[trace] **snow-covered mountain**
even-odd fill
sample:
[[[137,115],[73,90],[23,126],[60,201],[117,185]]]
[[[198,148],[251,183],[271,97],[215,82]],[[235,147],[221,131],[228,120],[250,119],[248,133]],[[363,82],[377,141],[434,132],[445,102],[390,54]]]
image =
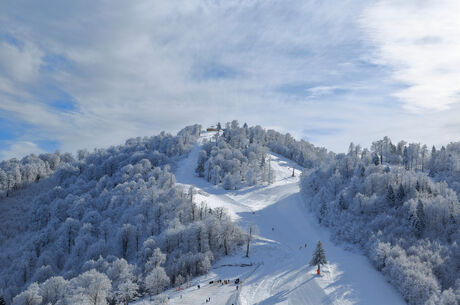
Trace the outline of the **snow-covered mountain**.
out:
[[[226,190],[197,177],[193,172],[201,147],[198,143],[186,159],[180,163],[176,176],[177,182],[185,186],[194,185],[197,190],[196,200],[214,207],[224,207],[241,226],[247,229],[252,226],[258,230],[251,245],[249,258],[245,257],[244,251],[236,255],[219,260],[207,275],[194,279],[191,287],[183,286],[184,290],[171,289],[165,294],[170,297],[169,304],[204,304],[207,298],[211,298],[210,304],[304,304],[312,305],[327,304],[406,304],[401,296],[369,262],[366,257],[356,251],[348,251],[333,243],[327,230],[321,227],[315,216],[309,212],[299,191],[299,181],[302,171],[300,166],[286,158],[274,153],[270,153],[271,167],[276,178],[272,184],[258,185],[237,190]],[[308,264],[316,244],[320,239],[323,243],[329,264],[325,265],[320,276],[316,275],[316,267]],[[215,282],[221,279],[230,279],[231,283],[225,286]],[[133,304],[151,304],[147,298]],[[233,281],[238,278],[242,283],[237,285]],[[294,168],[295,177],[291,176]],[[203,137],[212,136],[208,134]]]
[[[175,304],[204,304],[210,299],[211,304],[456,304],[460,301],[459,203],[457,197],[460,173],[456,159],[460,154],[457,143],[429,152],[423,145],[401,142],[394,146],[388,138],[374,142],[370,150],[351,144],[348,154],[336,154],[271,130],[239,124],[233,121],[217,132],[202,132],[198,125],[185,128],[175,136],[164,134],[149,138],[128,140],[125,145],[88,153],[82,150],[75,159],[69,155],[52,170],[43,156],[28,158],[45,169],[42,176],[24,179],[16,173],[31,173],[31,161],[4,162],[5,181],[0,174],[0,184],[5,190],[0,201],[0,215],[3,225],[0,229],[0,288],[8,303],[14,298],[15,304],[83,304],[128,303],[138,297],[136,304],[166,303]],[[321,275],[309,264],[318,241],[322,241],[328,263],[321,267]],[[12,185],[14,176],[24,182]]]

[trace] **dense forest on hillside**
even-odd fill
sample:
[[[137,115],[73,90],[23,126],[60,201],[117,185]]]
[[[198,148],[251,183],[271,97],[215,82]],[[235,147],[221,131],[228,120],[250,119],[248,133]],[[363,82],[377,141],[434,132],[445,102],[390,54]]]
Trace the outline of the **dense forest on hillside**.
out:
[[[199,175],[214,184],[222,184],[225,189],[236,189],[261,183],[270,183],[275,179],[270,168],[270,159],[269,150],[295,161],[305,168],[314,168],[332,158],[333,154],[328,153],[326,149],[316,147],[304,140],[298,141],[288,134],[282,134],[273,130],[265,130],[261,126],[249,127],[246,123],[240,128],[238,121],[234,120],[230,123],[226,123],[225,128],[221,129],[219,122],[218,132],[212,141],[204,144],[204,149],[200,154],[196,171]]]
[[[29,155],[20,160],[14,158],[12,159],[0,162],[0,199],[4,197],[8,197],[11,192],[25,187],[31,183],[36,182],[53,174],[58,168],[75,161],[72,155],[68,153],[62,155],[59,151],[53,154],[48,153],[37,156],[35,155]]]
[[[438,150],[433,147],[430,152],[424,145],[399,142],[396,146],[387,137],[373,143],[370,151],[351,144],[348,153],[337,155],[334,160],[323,164],[312,173],[306,171],[301,181],[301,189],[305,197],[307,206],[316,213],[319,221],[333,231],[335,239],[339,242],[345,241],[359,245],[369,257],[373,263],[401,293],[409,304],[444,304],[455,305],[460,303],[460,240],[459,221],[460,207],[458,199],[460,170],[459,165],[460,143],[452,143]]]
[[[2,162],[7,173],[20,172],[14,177],[15,184],[9,183],[6,189],[9,193],[0,202],[2,221],[0,228],[0,290],[8,303],[14,300],[13,304],[105,304],[106,297],[113,304],[122,303],[138,294],[156,294],[170,285],[179,285],[192,276],[207,272],[215,258],[234,252],[242,243],[244,237],[242,232],[221,209],[212,209],[194,202],[189,194],[175,185],[175,179],[169,168],[190,150],[200,133],[201,126],[195,125],[184,129],[175,136],[163,133],[154,137],[129,139],[124,145],[95,150],[94,152],[80,151],[75,159],[67,155],[53,154],[49,159],[58,159],[54,162],[43,161],[44,157],[29,156],[20,161],[14,160]],[[25,179],[22,173],[34,172],[30,169],[37,168],[37,174]]]

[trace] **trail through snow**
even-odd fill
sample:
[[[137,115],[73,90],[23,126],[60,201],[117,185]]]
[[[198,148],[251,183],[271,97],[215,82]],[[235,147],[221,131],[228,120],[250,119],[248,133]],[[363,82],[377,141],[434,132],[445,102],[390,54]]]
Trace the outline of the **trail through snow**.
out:
[[[234,191],[226,191],[220,186],[215,186],[196,176],[195,169],[202,139],[213,136],[209,133],[204,135],[192,150],[187,158],[181,161],[175,173],[177,182],[185,188],[194,185],[198,192],[195,197],[195,203],[205,202],[209,207],[225,207],[233,218],[244,228],[254,224],[258,229],[256,237],[251,245],[250,258],[245,258],[243,253],[219,260],[209,274],[195,279],[192,286],[180,291],[169,291],[170,304],[243,304],[270,305],[274,304],[313,305],[329,304],[342,305],[354,304],[369,305],[401,305],[406,304],[402,298],[380,273],[373,268],[366,258],[357,251],[350,252],[332,243],[327,229],[320,227],[316,218],[310,214],[301,199],[298,183],[301,172],[299,167],[286,158],[273,154],[271,163],[277,179],[272,185],[256,186]],[[325,250],[328,264],[322,267],[322,275],[316,275],[316,268],[308,265],[317,241],[322,240]],[[230,285],[208,284],[211,280],[240,278],[242,282],[237,289],[233,281]],[[149,304],[149,301],[138,301],[137,304]],[[295,169],[295,177],[291,177],[293,165]],[[212,298],[209,303],[204,302],[208,297]],[[200,282],[201,289],[196,288]],[[244,267],[240,264],[251,265]]]

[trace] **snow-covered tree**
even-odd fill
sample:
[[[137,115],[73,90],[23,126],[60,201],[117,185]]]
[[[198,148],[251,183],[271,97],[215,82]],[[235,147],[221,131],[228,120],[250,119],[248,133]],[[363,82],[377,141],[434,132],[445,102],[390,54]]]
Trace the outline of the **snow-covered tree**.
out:
[[[148,259],[145,268],[146,271],[149,272],[155,268],[157,268],[166,261],[166,255],[163,253],[162,252],[160,248],[155,248],[151,256]]]
[[[139,288],[138,285],[130,280],[126,280],[119,284],[116,293],[116,297],[117,301],[125,305],[127,305],[137,297]]]
[[[43,299],[41,295],[39,293],[39,287],[37,283],[32,283],[27,289],[15,297],[14,297],[13,301],[13,305],[40,305]]]
[[[68,292],[69,286],[68,288],[69,282],[60,276],[55,276],[57,277],[52,277],[47,280],[40,285],[39,295],[42,296],[42,300],[43,304],[50,304],[54,305],[58,303],[58,301],[63,300]]]
[[[77,277],[71,280],[70,285],[72,286],[73,294],[70,300],[81,302],[81,304],[103,305],[107,304],[107,298],[111,291],[111,282],[109,278],[104,274],[103,274],[93,269],[83,273]]]
[[[318,241],[317,245],[314,252],[311,260],[309,264],[311,265],[309,266],[317,266],[318,273],[320,270],[320,266],[326,264],[327,264],[327,262],[324,249],[322,245],[321,241]]]
[[[162,267],[155,267],[154,269],[149,272],[145,278],[144,283],[145,286],[150,295],[156,295],[163,291],[169,284],[170,280],[166,273]]]

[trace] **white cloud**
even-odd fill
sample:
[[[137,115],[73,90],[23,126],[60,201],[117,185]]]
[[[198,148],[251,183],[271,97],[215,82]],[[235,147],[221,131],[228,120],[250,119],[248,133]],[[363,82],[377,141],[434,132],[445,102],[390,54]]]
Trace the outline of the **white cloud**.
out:
[[[42,54],[37,48],[28,43],[21,47],[5,42],[0,42],[0,70],[5,71],[7,76],[17,81],[24,82],[30,82],[35,80],[38,75],[40,65],[42,64],[41,58]]]
[[[44,138],[49,134],[62,143],[64,150],[115,144],[130,136],[149,135],[162,129],[175,130],[187,124],[198,122],[206,124],[235,119],[266,125],[282,125],[289,129],[294,123],[287,118],[307,112],[307,109],[295,110],[283,103],[283,97],[275,92],[278,87],[290,82],[319,83],[337,72],[337,63],[343,60],[326,54],[353,37],[354,20],[349,17],[357,12],[343,10],[348,6],[360,7],[359,1],[349,1],[343,4],[319,3],[315,1],[191,1],[142,2],[134,4],[122,1],[109,3],[90,0],[91,5],[78,5],[65,7],[56,14],[58,3],[25,11],[22,4],[7,3],[4,12],[12,13],[3,17],[9,28],[21,28],[14,34],[31,45],[40,46],[45,54],[63,57],[68,65],[40,74],[44,79],[68,93],[75,99],[77,109],[61,118],[55,109],[31,99],[15,102],[11,99],[0,107],[24,121],[38,127],[34,132]],[[197,67],[203,70],[199,79],[195,77]],[[8,16],[22,15],[21,22]],[[283,118],[279,124],[279,113],[283,113]],[[214,65],[219,67],[217,72],[212,70]],[[346,57],[346,53],[340,52],[340,56]]]
[[[362,19],[362,23],[370,39],[377,45],[376,62],[387,66],[391,69],[393,78],[407,85],[404,89],[398,90],[394,95],[402,100],[408,109],[413,110],[433,109],[438,110],[446,109],[452,104],[460,101],[460,2],[456,0],[424,1],[401,1],[383,0],[365,10]]]
[[[150,1],[81,1],[63,4],[59,1],[52,1],[46,6],[19,0],[0,3],[0,35],[4,30],[20,42],[21,48],[8,42],[0,42],[15,56],[30,57],[33,64],[17,67],[4,64],[0,67],[0,116],[25,124],[26,133],[17,140],[52,140],[60,143],[60,150],[67,151],[118,144],[128,137],[157,134],[160,130],[175,131],[189,123],[213,124],[234,119],[264,126],[278,126],[282,131],[301,136],[303,130],[324,130],[314,138],[315,143],[340,151],[345,150],[351,140],[365,144],[388,131],[387,135],[409,135],[409,126],[421,126],[419,141],[428,133],[415,117],[406,118],[401,112],[401,105],[394,102],[395,79],[412,85],[409,89],[397,90],[397,95],[404,97],[407,107],[419,108],[433,101],[423,96],[445,94],[435,108],[448,107],[456,85],[451,80],[458,69],[453,65],[443,66],[437,58],[431,64],[421,63],[424,56],[416,47],[444,45],[449,41],[445,36],[419,28],[425,34],[415,35],[413,30],[400,30],[397,25],[387,25],[389,16],[398,22],[409,14],[410,7],[397,13],[386,1],[365,11],[363,22],[357,22],[367,4],[359,0],[335,1],[263,0],[207,1],[192,0]],[[57,88],[70,96],[74,107],[63,111],[51,105],[54,98],[45,88]],[[391,79],[386,70],[369,63],[368,58],[391,67]],[[378,59],[369,50],[369,37],[378,49]],[[446,141],[455,139],[454,133],[444,132],[440,140]],[[405,50],[398,52],[403,39],[409,41]],[[444,58],[453,58],[452,52],[446,49]],[[413,16],[412,26],[419,26],[419,19]],[[428,84],[438,81],[442,91]],[[446,123],[425,117],[438,126]],[[361,37],[364,23],[368,36]],[[392,30],[397,32],[398,38],[392,38]]]
[[[8,148],[8,149],[0,151],[0,160],[7,160],[13,158],[21,159],[23,157],[32,153],[37,154],[43,153],[44,151],[38,147],[35,143],[28,141],[17,141]]]
[[[333,86],[316,86],[318,87],[313,87],[308,89],[307,91],[310,93],[310,97],[313,98],[319,97],[321,96],[330,94],[334,92],[334,90],[340,89],[339,87]]]

